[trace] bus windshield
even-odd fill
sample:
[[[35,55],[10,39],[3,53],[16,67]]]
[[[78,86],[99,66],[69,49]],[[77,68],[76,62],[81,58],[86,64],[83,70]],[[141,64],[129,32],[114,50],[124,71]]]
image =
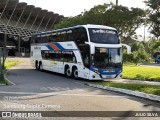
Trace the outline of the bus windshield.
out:
[[[97,68],[99,68],[104,69],[109,67],[116,68],[122,67],[122,55],[121,48],[100,48],[96,47],[95,50],[95,52],[93,60],[93,65]]]
[[[89,28],[90,41],[95,43],[106,44],[119,44],[119,40],[117,32],[118,31],[106,29],[96,28]]]

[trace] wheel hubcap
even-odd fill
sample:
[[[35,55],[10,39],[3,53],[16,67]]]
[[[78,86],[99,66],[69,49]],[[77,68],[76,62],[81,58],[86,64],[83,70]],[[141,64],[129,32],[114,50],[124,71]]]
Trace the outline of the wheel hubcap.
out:
[[[67,72],[67,76],[71,76],[71,73],[69,69],[68,68],[66,74]]]
[[[40,65],[40,70],[42,70],[42,65]]]
[[[75,79],[76,78],[78,78],[78,72],[77,68],[74,72]]]

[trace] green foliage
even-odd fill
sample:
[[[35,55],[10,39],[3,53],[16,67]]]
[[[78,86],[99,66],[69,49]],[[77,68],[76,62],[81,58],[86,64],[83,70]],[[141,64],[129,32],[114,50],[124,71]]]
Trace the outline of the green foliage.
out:
[[[156,80],[160,81],[160,74],[159,76],[160,72],[160,68],[158,67],[153,67],[143,66],[127,65],[128,66],[124,66],[123,69],[123,78],[132,79],[138,79],[145,80],[149,80],[153,81],[151,80]]]
[[[143,51],[139,50],[137,51],[132,52],[132,60],[136,65],[141,62],[148,61],[148,56],[144,50]]]
[[[15,60],[17,61],[10,60],[12,61],[8,60],[5,62],[5,67],[6,69],[10,69],[11,67],[16,66],[16,65],[21,63],[22,62]]]
[[[150,55],[143,49],[141,50],[133,51],[132,53],[128,55],[126,52],[123,52],[123,58],[124,62],[131,62],[136,64],[137,66],[138,64],[139,63],[150,62]]]
[[[8,85],[9,84],[7,80],[0,80],[0,84],[4,85]]]
[[[88,11],[85,11],[81,14],[74,17],[64,18],[56,27],[55,25],[55,29],[57,29],[74,26],[76,25],[89,24],[98,24],[115,27],[118,31],[121,38],[124,43],[128,40],[134,37],[135,33],[135,30],[141,26],[139,25],[142,25],[144,21],[143,18],[145,15],[145,11],[139,8],[132,8],[130,9],[126,7],[119,5],[121,6],[117,6],[112,3],[109,4],[99,5],[92,8]]]
[[[131,45],[132,49],[132,53],[134,51],[140,50],[144,50],[145,48],[143,43],[141,42],[134,42],[136,43],[132,43]]]
[[[140,84],[132,84],[118,83],[105,82],[101,82],[97,84],[101,85],[106,86],[119,88],[126,89],[130,90],[135,91],[146,93],[160,96],[160,85],[154,85]]]
[[[147,42],[137,42],[130,44],[132,51],[132,53],[128,55],[125,50],[124,52],[123,50],[123,58],[124,62],[131,62],[136,64],[145,62],[149,62],[154,61],[153,58],[153,54],[158,51],[160,51],[160,42],[155,40],[151,40]]]
[[[6,60],[5,63],[5,69],[9,69],[14,66],[21,63],[22,62],[15,60],[17,61],[11,60]],[[8,82],[7,80],[6,80],[0,79],[0,84],[6,84],[7,86]]]
[[[64,18],[59,24],[55,26],[55,29],[59,29],[63,28],[70,27],[77,25],[81,25],[83,23],[79,23],[82,21],[82,16],[81,15],[74,17]]]
[[[149,14],[149,20],[151,24],[150,27],[150,31],[157,39],[158,40],[160,36],[160,1],[158,0],[148,0],[144,2],[146,3],[146,5],[150,7],[148,8]]]

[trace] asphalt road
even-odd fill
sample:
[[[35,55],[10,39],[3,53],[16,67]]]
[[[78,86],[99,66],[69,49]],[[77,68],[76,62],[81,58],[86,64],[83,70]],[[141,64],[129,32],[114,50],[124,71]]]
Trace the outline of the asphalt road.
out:
[[[46,72],[36,71],[30,64],[30,59],[25,59],[23,63],[14,67],[8,71],[7,75],[7,79],[11,80],[15,85],[4,86],[0,86],[0,110],[3,111],[12,111],[10,110],[19,111],[75,111],[125,111],[124,114],[128,114],[128,111],[160,111],[160,103],[155,102],[146,100],[139,98],[118,93],[113,92],[89,87],[84,85],[88,81],[82,80],[75,80],[70,78],[66,78],[65,76],[59,74],[55,74],[50,72]],[[138,117],[136,118],[128,118],[131,119],[136,119],[134,120],[143,119],[147,120],[145,118]],[[81,118],[71,118],[74,119],[83,119]],[[105,119],[103,118],[94,118],[97,119]],[[54,119],[60,119],[59,117]],[[159,119],[157,118],[151,118],[154,119]],[[54,118],[49,118],[52,119]],[[92,118],[87,118],[90,119]]]

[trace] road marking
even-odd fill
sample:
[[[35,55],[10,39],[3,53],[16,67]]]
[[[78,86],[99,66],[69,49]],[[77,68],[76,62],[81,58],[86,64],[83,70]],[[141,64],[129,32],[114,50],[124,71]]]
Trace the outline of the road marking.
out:
[[[125,98],[128,96],[116,96],[112,95],[114,96],[110,95],[96,95],[92,94],[94,95],[88,94],[79,94],[65,93],[58,92],[50,93],[39,93],[25,92],[10,92],[0,91],[1,94],[21,94],[34,95],[43,96],[47,95],[51,95],[66,96],[75,96],[90,97],[104,97],[117,98],[117,97],[120,98]]]
[[[0,91],[0,93],[5,94],[37,94],[39,93],[26,92],[12,92]]]
[[[82,96],[87,97],[108,97],[113,98],[111,97],[116,98],[118,98],[116,97],[121,98],[127,97],[125,96],[119,96],[105,95],[98,95],[84,94],[60,94],[58,95],[67,96],[80,96],[84,97]]]

